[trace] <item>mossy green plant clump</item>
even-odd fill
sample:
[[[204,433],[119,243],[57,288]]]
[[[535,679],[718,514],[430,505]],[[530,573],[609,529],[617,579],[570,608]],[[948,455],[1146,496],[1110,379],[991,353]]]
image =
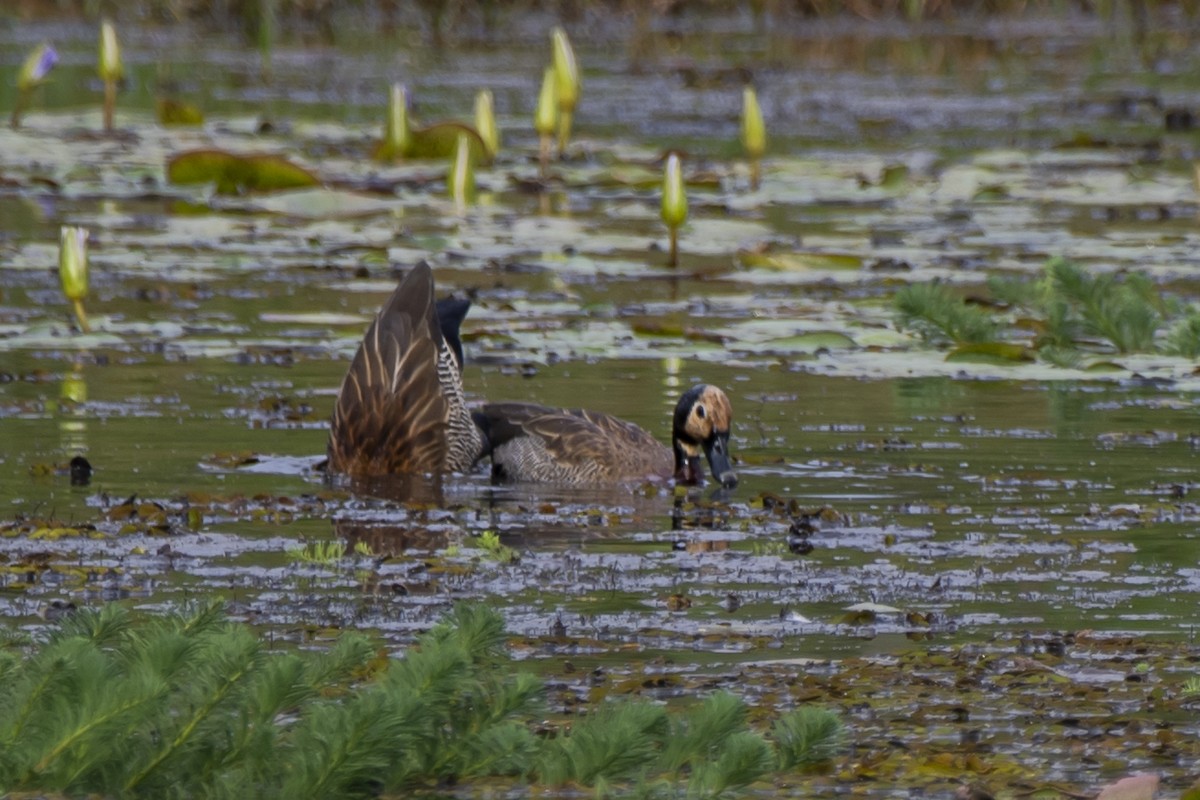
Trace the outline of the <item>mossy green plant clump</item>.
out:
[[[662,788],[686,780],[689,795],[713,797],[762,778],[776,768],[789,769],[834,755],[842,728],[832,713],[808,710],[820,718],[800,737],[784,716],[770,739],[747,729],[745,704],[728,694],[718,693],[684,714],[674,713],[652,702],[603,703],[547,739],[534,732],[546,719],[542,683],[532,673],[514,670],[504,648],[506,634],[499,613],[481,606],[459,606],[397,660],[381,655],[364,635],[346,634],[327,652],[274,652],[247,626],[227,620],[220,602],[145,620],[116,605],[73,613],[39,646],[17,643],[0,654],[0,791],[25,793],[135,797],[256,796],[356,798],[487,780],[487,785],[586,785],[602,796],[615,788]]]
[[[1124,274],[1094,273],[1064,258],[1053,258],[1035,280],[991,279],[988,286],[996,303],[990,306],[969,304],[962,295],[939,283],[912,285],[899,290],[893,300],[897,327],[914,331],[929,342],[957,347],[951,357],[984,352],[1008,361],[1028,360],[1034,353],[1043,361],[1061,367],[1080,367],[1088,354],[1163,352],[1193,358],[1200,356],[1200,314],[1195,309],[1181,313],[1181,303],[1160,293],[1147,275],[1136,271]],[[1169,326],[1166,336],[1160,337],[1160,330]]]

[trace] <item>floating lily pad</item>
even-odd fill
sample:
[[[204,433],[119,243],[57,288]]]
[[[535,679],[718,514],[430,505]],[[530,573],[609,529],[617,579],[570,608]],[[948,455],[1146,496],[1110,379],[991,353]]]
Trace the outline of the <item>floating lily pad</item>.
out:
[[[203,113],[195,106],[173,99],[160,99],[157,104],[156,109],[159,123],[165,126],[201,126],[204,121]]]
[[[400,159],[448,159],[454,155],[459,134],[465,134],[468,138],[472,162],[481,165],[491,163],[487,148],[477,130],[473,127],[464,123],[449,121],[412,129],[408,133],[408,146],[403,152],[397,153],[387,141],[377,144],[372,155],[376,160],[388,162]]]
[[[1029,347],[1018,344],[999,342],[978,342],[962,344],[956,347],[946,356],[946,361],[960,361],[996,364],[1027,362],[1035,361],[1037,356],[1036,351]]]
[[[238,194],[248,192],[281,190],[317,186],[320,182],[314,174],[281,156],[269,154],[256,154],[240,155],[221,150],[204,149],[185,152],[171,158],[167,165],[167,177],[170,182],[183,185],[213,183],[220,194]]]
[[[758,268],[785,271],[822,270],[860,270],[864,264],[864,258],[857,254],[810,251],[763,253],[743,251],[738,254],[739,259],[747,268]]]

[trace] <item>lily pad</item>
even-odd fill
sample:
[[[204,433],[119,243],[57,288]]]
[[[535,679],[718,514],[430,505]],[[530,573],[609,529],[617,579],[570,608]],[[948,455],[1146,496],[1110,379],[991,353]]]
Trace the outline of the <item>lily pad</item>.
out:
[[[465,134],[468,138],[472,162],[479,165],[488,164],[492,161],[487,148],[477,130],[472,126],[459,122],[447,121],[409,130],[408,146],[403,152],[397,153],[386,141],[377,144],[372,155],[376,160],[388,162],[399,159],[448,159],[454,154],[459,134]]]
[[[170,182],[183,185],[213,183],[220,194],[236,194],[259,191],[274,191],[315,186],[320,183],[317,177],[307,170],[278,155],[268,154],[255,154],[241,155],[214,149],[186,151],[173,157],[167,162],[167,177]]]
[[[865,265],[863,256],[850,253],[844,253],[809,251],[800,251],[769,253],[760,253],[744,251],[737,256],[745,267],[785,271],[822,270],[859,270]]]
[[[946,357],[946,361],[959,361],[996,364],[1027,362],[1035,361],[1037,357],[1036,350],[1023,345],[1003,342],[978,342],[963,344],[953,349]]]

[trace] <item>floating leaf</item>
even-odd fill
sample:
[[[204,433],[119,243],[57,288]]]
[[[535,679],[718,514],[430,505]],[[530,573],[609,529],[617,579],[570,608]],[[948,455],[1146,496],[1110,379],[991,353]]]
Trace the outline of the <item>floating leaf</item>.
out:
[[[812,331],[793,336],[772,340],[766,343],[765,348],[772,351],[779,350],[796,353],[812,353],[821,350],[847,350],[854,349],[858,346],[854,339],[847,335],[836,331]]]
[[[400,156],[406,159],[448,159],[454,155],[459,135],[463,134],[467,137],[472,159],[477,164],[487,164],[492,162],[486,146],[478,131],[473,127],[464,123],[450,121],[437,123],[420,128],[411,129],[408,133],[406,149]],[[390,152],[386,147],[386,143],[380,143],[373,154],[376,159],[387,160]]]
[[[198,126],[203,124],[204,118],[202,112],[194,106],[177,100],[167,98],[158,100],[156,107],[158,122],[165,126]]]
[[[808,251],[798,251],[778,253],[760,253],[741,251],[738,257],[746,267],[787,271],[814,270],[856,270],[863,268],[864,262],[863,256],[847,253],[839,253]]]
[[[1029,347],[1019,344],[1000,342],[970,342],[955,347],[946,357],[947,361],[958,361],[997,364],[1002,364],[1018,362],[1031,362],[1036,360],[1036,351]]]
[[[167,165],[167,177],[170,182],[178,184],[214,183],[218,193],[227,194],[260,191],[272,191],[316,186],[321,182],[309,171],[292,163],[282,156],[267,154],[240,155],[214,149],[203,149],[181,153],[171,158]]]

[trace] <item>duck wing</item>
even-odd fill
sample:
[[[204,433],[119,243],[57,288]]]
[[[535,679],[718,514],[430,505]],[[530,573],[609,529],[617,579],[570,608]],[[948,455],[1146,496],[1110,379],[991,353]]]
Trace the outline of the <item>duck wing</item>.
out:
[[[332,418],[328,450],[330,471],[360,476],[399,473],[442,472],[446,467],[451,403],[441,383],[448,354],[437,313],[432,273],[428,265],[419,264],[405,276],[370,326],[351,363],[338,394]],[[462,386],[454,365],[450,365],[451,371]]]
[[[557,409],[535,404],[507,402],[485,404],[476,416],[489,444],[494,476],[505,480],[545,482],[578,485],[607,484],[657,477],[670,477],[673,469],[672,452],[642,428],[608,414],[580,409]]]

